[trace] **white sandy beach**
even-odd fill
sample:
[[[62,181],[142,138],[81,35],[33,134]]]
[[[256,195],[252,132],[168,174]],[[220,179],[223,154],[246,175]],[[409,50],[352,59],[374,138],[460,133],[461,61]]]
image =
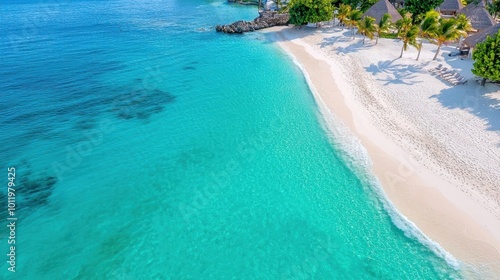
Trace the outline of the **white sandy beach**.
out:
[[[331,113],[345,124],[367,150],[372,162],[372,170],[382,185],[387,196],[400,212],[411,221],[431,239],[466,265],[470,265],[492,276],[500,272],[500,87],[492,84],[482,87],[477,84],[470,70],[473,63],[470,58],[462,60],[458,57],[449,57],[448,52],[456,50],[455,46],[443,47],[437,61],[432,61],[437,46],[425,43],[419,61],[415,61],[417,50],[412,47],[399,59],[402,43],[397,40],[380,39],[377,45],[368,39],[363,46],[361,34],[351,40],[349,30],[326,26],[321,28],[303,28],[283,27],[271,29],[278,44],[300,64],[319,105],[326,108],[323,112]],[[450,68],[459,69],[462,75],[469,79],[466,85],[454,86],[427,71],[441,63]],[[466,270],[473,279],[475,273]]]

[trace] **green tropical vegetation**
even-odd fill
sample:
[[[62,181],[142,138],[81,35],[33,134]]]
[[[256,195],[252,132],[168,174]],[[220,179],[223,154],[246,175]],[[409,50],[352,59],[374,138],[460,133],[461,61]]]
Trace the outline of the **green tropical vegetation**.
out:
[[[354,8],[359,8],[363,13],[367,10],[379,0],[342,0],[341,2]]]
[[[363,44],[365,44],[365,40],[367,36],[371,41],[374,37],[374,35],[377,31],[377,28],[375,22],[375,18],[367,16],[362,19],[363,20],[358,21],[357,28],[358,26],[358,32],[363,35]]]
[[[331,0],[331,3],[333,7],[337,8],[344,2],[341,0]]]
[[[468,32],[472,30],[473,29],[470,21],[465,14],[459,14],[455,17],[455,21],[458,29],[462,31]]]
[[[457,29],[463,31],[461,36],[457,42],[457,48],[461,47],[460,46],[461,41],[462,37],[466,37],[464,36],[469,32],[473,30],[471,23],[465,14],[458,14],[455,18],[457,26]]]
[[[412,14],[412,18],[414,23],[416,23],[421,16],[441,5],[444,0],[406,0],[405,3],[405,8],[408,12]]]
[[[401,19],[396,22],[396,26],[398,29],[398,37],[402,40],[403,44],[401,51],[400,58],[402,57],[404,51],[406,51],[410,45],[415,47],[415,48],[419,49],[420,45],[418,44],[417,40],[420,30],[419,26],[412,23],[411,15],[407,13]]]
[[[500,13],[500,0],[492,0],[490,3],[488,0],[487,5],[487,9],[489,12],[493,17],[496,21],[496,19]]]
[[[439,54],[442,44],[448,41],[458,40],[461,36],[466,34],[466,32],[459,29],[455,18],[440,18],[438,22],[437,27],[433,36],[435,41],[438,46],[438,48],[434,57],[433,60],[435,60]]]
[[[405,13],[402,19],[393,24],[391,20],[391,14],[385,13],[377,24],[373,17],[363,17],[363,12],[357,9],[353,9],[350,5],[344,4],[340,4],[337,10],[337,17],[342,28],[346,26],[351,30],[351,34],[354,39],[356,26],[359,33],[363,35],[363,44],[365,44],[367,36],[371,41],[377,34],[376,43],[378,45],[378,38],[384,38],[399,39],[404,43],[401,50],[400,59],[409,46],[413,46],[419,51],[416,60],[419,60],[421,52],[423,48],[423,40],[426,40],[437,45],[437,49],[435,54],[433,60],[437,59],[443,44],[454,41],[458,41],[472,29],[469,19],[461,13],[454,18],[442,18],[438,12],[431,10],[421,15],[415,20],[411,13]],[[311,0],[299,0],[302,1],[313,1]],[[393,32],[395,28],[398,32]]]
[[[376,44],[378,44],[378,39],[383,36],[387,34],[389,32],[393,25],[391,19],[392,21],[392,17],[389,13],[385,13],[381,18],[378,24],[375,25],[377,35]]]
[[[406,29],[410,29],[408,28],[413,24],[412,20],[411,15],[410,13],[407,13],[403,15],[402,19],[396,21],[395,25],[398,34]]]
[[[351,31],[351,32],[353,39],[355,34],[354,27],[356,27],[357,26],[359,21],[362,20],[363,14],[360,10],[352,9],[349,13],[345,21],[345,23],[349,28]]]
[[[476,45],[476,50],[474,51],[472,56],[475,61],[473,65],[472,73],[478,76],[483,78],[481,85],[485,85],[486,80],[495,81],[500,81],[500,30],[496,35],[492,37],[488,36],[485,41]]]
[[[339,24],[342,26],[342,30],[348,17],[351,11],[351,6],[345,4],[341,4],[338,9],[337,17],[339,20]]]
[[[360,2],[362,3],[359,5],[359,9],[364,13],[365,12],[379,0],[365,0]]]
[[[333,13],[333,7],[330,0],[291,0],[289,4],[290,23],[297,25],[304,25],[308,23],[314,23],[324,21],[328,21],[332,19]]]
[[[419,34],[420,40],[418,51],[418,54],[416,59],[418,62],[420,55],[421,51],[423,47],[423,40],[425,39],[429,40],[431,38],[435,36],[438,26],[439,17],[439,13],[433,10],[428,12],[427,12],[425,16],[420,25],[420,30]]]
[[[389,32],[391,33],[384,33],[380,34],[380,38],[391,39],[398,39],[399,37],[398,38],[398,33],[394,32]]]

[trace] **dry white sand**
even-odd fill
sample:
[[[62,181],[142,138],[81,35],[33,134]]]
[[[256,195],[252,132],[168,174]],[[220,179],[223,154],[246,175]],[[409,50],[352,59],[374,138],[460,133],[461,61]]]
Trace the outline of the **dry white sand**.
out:
[[[345,124],[367,150],[372,163],[372,170],[382,185],[385,193],[398,210],[429,237],[462,262],[494,277],[500,275],[500,93],[500,87],[492,84],[482,87],[477,84],[471,71],[473,62],[469,59],[448,56],[449,51],[456,51],[455,46],[443,47],[437,61],[432,61],[436,49],[436,45],[424,44],[420,59],[416,62],[417,50],[411,47],[399,60],[402,43],[398,40],[380,39],[377,45],[368,39],[363,46],[361,34],[352,39],[348,30],[327,26],[320,28],[306,28],[283,27],[270,29],[277,43],[299,63],[320,107],[324,106],[323,115],[331,114]],[[427,70],[439,64],[458,70],[469,80],[466,85],[454,86],[438,77],[430,74]]]

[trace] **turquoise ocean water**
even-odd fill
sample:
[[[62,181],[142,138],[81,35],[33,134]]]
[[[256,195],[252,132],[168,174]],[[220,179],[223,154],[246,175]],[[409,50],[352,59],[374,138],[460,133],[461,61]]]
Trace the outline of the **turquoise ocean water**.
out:
[[[16,167],[16,273],[8,271],[7,228],[2,224],[0,244],[2,255],[0,279],[460,279],[460,272],[405,230],[396,227],[375,192],[350,169],[338,149],[326,130],[314,100],[300,71],[286,55],[259,33],[237,36],[215,34],[213,25],[256,17],[256,8],[226,4],[223,0],[69,1],[36,1],[3,1],[0,10],[0,99],[1,147],[2,205],[6,205],[7,167]],[[2,207],[1,218],[6,225],[6,207]]]

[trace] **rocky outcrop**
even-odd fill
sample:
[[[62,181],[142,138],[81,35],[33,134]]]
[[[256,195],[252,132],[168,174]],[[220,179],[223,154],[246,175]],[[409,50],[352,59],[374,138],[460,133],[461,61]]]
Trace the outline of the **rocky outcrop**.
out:
[[[248,5],[259,5],[259,0],[228,0],[228,2],[239,3],[237,4]]]
[[[240,33],[249,32],[270,27],[275,26],[284,26],[288,25],[289,19],[289,13],[279,13],[275,11],[262,11],[258,17],[252,21],[238,21],[228,25],[218,25],[214,28],[219,32],[230,33]]]

